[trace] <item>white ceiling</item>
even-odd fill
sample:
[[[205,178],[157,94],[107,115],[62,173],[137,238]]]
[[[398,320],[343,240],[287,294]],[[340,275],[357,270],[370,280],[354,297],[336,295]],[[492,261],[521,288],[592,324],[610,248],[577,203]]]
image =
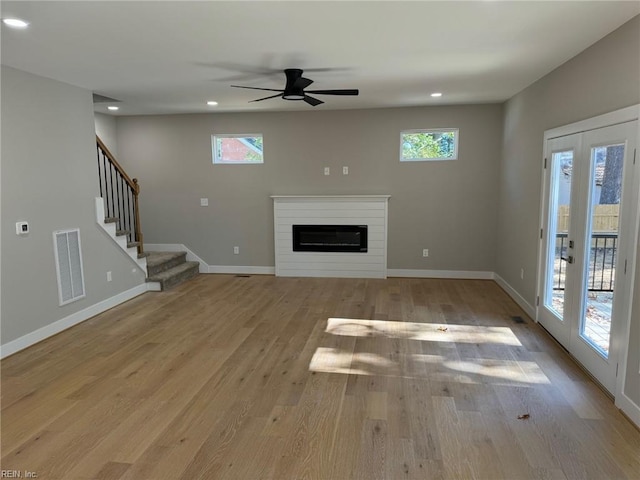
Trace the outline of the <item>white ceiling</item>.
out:
[[[506,100],[640,13],[639,1],[471,1],[467,2],[393,1],[277,1],[156,1],[14,2],[2,1],[2,18],[17,16],[31,23],[27,30],[12,30],[2,24],[2,63],[22,70],[69,83],[121,101],[119,115],[223,111],[312,110],[493,102]],[[359,97],[319,96],[326,103],[317,107],[278,98],[256,103],[247,103],[270,93],[230,88],[231,83],[266,88],[284,88],[283,68],[306,68],[305,76],[316,81],[309,89],[360,88]],[[207,107],[206,100],[218,100],[218,107]],[[437,90],[444,94],[439,100],[429,95]],[[95,108],[106,113],[106,104]]]

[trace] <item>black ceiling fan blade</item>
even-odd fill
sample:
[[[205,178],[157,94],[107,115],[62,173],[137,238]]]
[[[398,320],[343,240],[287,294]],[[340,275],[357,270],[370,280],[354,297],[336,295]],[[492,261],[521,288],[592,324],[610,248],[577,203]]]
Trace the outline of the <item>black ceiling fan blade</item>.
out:
[[[315,107],[316,106],[324,103],[324,102],[318,99],[305,95],[304,97],[304,101],[308,104]]]
[[[259,90],[267,91],[284,92],[284,90],[280,89],[261,88],[255,87],[241,86],[235,85],[231,85],[231,87],[238,88],[248,89]]]
[[[262,98],[254,100],[251,100],[250,103],[253,102],[257,102],[261,101],[278,97],[282,97],[283,94],[281,93],[275,95]]]
[[[294,88],[304,89],[313,83],[313,80],[307,78],[301,77],[299,77],[294,83]]]
[[[359,89],[334,89],[332,90],[310,90],[305,93],[308,93],[328,95],[350,95],[354,96],[359,95]]]

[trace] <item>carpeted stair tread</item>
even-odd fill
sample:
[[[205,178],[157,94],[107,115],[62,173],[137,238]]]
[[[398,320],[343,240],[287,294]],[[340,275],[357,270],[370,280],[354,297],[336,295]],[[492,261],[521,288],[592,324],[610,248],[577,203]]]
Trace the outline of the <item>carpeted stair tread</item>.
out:
[[[175,251],[171,252],[147,252],[147,266],[156,266],[166,262],[170,261],[175,258],[186,255],[186,252],[178,252]]]
[[[148,277],[146,281],[153,282],[159,282],[163,291],[174,286],[199,274],[199,262],[184,262],[165,270]]]
[[[162,281],[172,277],[183,272],[191,269],[195,267],[198,268],[200,264],[197,262],[185,262],[179,265],[166,270],[149,277],[149,281]]]
[[[149,252],[147,259],[147,271],[149,276],[152,277],[164,271],[168,270],[185,262],[186,260],[186,252],[177,252]]]

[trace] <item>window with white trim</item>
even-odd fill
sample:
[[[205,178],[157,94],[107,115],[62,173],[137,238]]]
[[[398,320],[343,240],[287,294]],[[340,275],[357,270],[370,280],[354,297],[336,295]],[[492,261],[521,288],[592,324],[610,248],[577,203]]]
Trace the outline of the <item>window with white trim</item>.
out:
[[[406,130],[401,132],[400,145],[400,162],[427,161],[457,160],[458,152],[458,144],[459,130],[455,128],[438,128],[436,129],[428,129]]]
[[[212,155],[214,164],[260,164],[264,163],[263,147],[263,139],[262,134],[217,134],[212,136]]]

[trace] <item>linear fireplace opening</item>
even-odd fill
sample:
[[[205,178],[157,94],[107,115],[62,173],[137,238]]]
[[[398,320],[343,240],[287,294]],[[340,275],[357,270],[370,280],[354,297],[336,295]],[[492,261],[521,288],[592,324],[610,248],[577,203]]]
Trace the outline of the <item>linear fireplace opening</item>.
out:
[[[293,251],[322,252],[360,252],[367,253],[368,245],[367,225],[292,225],[293,233]]]

